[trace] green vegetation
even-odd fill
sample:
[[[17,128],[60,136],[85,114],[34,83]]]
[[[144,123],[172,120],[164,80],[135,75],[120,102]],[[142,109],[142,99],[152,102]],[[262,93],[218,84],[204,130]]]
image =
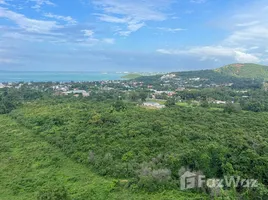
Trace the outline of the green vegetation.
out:
[[[159,103],[161,105],[165,105],[166,101],[166,100],[150,99],[149,101],[152,102]]]
[[[26,88],[22,88],[19,90],[14,89],[10,89],[4,88],[6,89],[0,89],[0,114],[6,114],[10,112],[18,107],[24,102],[26,102],[38,99],[44,97],[46,93],[43,93],[39,91],[33,90]]]
[[[173,105],[169,108],[158,110],[147,110],[127,103],[119,102],[114,103],[104,102],[89,102],[78,100],[47,102],[43,101],[28,104],[19,109],[14,110],[11,115],[14,120],[27,128],[21,130],[32,130],[31,135],[41,139],[58,148],[60,152],[64,153],[66,159],[71,159],[74,164],[85,170],[91,171],[103,177],[110,177],[105,180],[109,183],[110,178],[115,180],[115,190],[121,190],[118,184],[125,188],[127,193],[132,192],[140,194],[144,192],[152,192],[171,191],[179,191],[179,177],[178,170],[182,167],[201,171],[209,178],[215,177],[220,178],[226,175],[239,175],[244,178],[257,178],[261,184],[267,185],[268,176],[267,172],[268,160],[267,130],[268,113],[252,113],[221,111],[198,107],[179,107]],[[267,189],[261,191],[241,189],[236,195],[242,198],[267,197]],[[67,183],[60,186],[59,191],[72,190],[67,194],[79,195],[81,191],[71,192],[76,189],[75,185],[70,186],[66,180],[59,178],[58,183]],[[59,163],[55,157],[56,163],[49,161],[44,165],[58,172],[63,173],[56,167]],[[182,199],[188,193],[178,192]],[[54,150],[50,150],[52,158],[56,155]],[[107,192],[105,195],[124,195]],[[227,188],[223,195],[228,195],[230,191]],[[101,189],[97,181],[93,186]],[[42,163],[43,158],[42,153],[38,153]],[[34,166],[40,164],[28,164],[25,166]],[[41,173],[38,166],[35,173]],[[21,141],[16,134],[15,139]],[[69,168],[70,164],[67,164],[64,168]],[[191,193],[193,197],[197,197],[195,193]],[[25,138],[25,132],[20,136]],[[120,109],[113,109],[114,105]],[[21,152],[22,148],[15,151]],[[25,177],[32,177],[26,174]],[[49,188],[44,191],[51,191]]]
[[[260,79],[241,78],[231,74],[210,70],[188,72],[179,72],[167,79],[160,76],[136,77],[135,81],[111,82],[73,83],[67,88],[71,90],[76,88],[90,91],[90,96],[86,97],[60,94],[60,90],[54,91],[53,83],[22,84],[19,88],[0,89],[0,172],[0,196],[0,200],[41,200],[134,199],[197,200],[213,199],[218,200],[255,199],[264,200],[268,199],[268,100],[267,85]],[[224,186],[221,191],[215,191],[205,186],[201,189],[180,191],[180,175],[186,170],[203,174],[208,178],[222,178],[226,176],[239,176],[244,179],[258,179],[258,188],[230,187]],[[150,98],[156,98],[149,100],[167,106],[162,109],[146,109],[140,105]],[[218,193],[215,197],[214,192]]]
[[[237,77],[248,78],[255,78],[268,80],[268,66],[261,65],[249,63],[242,64],[238,63],[239,64],[233,64],[225,66],[221,68],[215,70],[215,71],[225,75],[233,76]]]
[[[184,102],[181,103],[195,104],[192,102],[198,102],[202,103],[206,102],[206,104],[209,100],[209,106],[214,107],[220,108],[224,108],[224,105],[220,105],[213,103],[212,104],[213,100],[221,100],[226,102],[227,103],[233,102],[237,105],[236,106],[240,107],[244,110],[248,111],[259,112],[268,111],[268,94],[265,90],[261,89],[254,89],[256,90],[249,89],[244,91],[242,90],[234,90],[230,88],[225,87],[221,87],[217,88],[202,88],[198,90],[194,89],[182,91],[177,92],[176,97],[182,99]]]
[[[179,72],[174,74],[176,74],[180,77],[184,79],[188,78],[194,78],[198,77],[202,80],[198,81],[195,81],[191,84],[198,85],[202,84],[205,85],[209,85],[214,84],[223,85],[231,83],[231,88],[236,89],[243,89],[248,88],[246,89],[253,88],[251,89],[261,88],[263,83],[263,81],[261,77],[254,80],[250,79],[252,78],[242,77],[230,76],[230,74],[220,73],[218,72],[220,71],[212,70],[199,70],[201,71],[197,71]]]
[[[220,73],[215,70],[201,70],[197,71],[193,71],[173,72],[176,78],[166,79],[161,79],[162,75],[147,76],[143,76],[135,79],[135,81],[139,82],[143,82],[144,89],[151,85],[155,89],[160,91],[164,91],[175,90],[179,87],[184,87],[193,89],[200,88],[212,88],[217,86],[221,86],[229,87],[233,89],[259,89],[263,87],[263,78],[259,78],[251,79],[253,78],[240,77],[232,76],[228,74]],[[198,80],[191,80],[195,78],[198,78]],[[167,83],[164,82],[167,81]]]
[[[185,107],[189,107],[190,105],[188,103],[184,102],[177,102],[176,105]]]
[[[175,98],[169,98],[165,103],[165,104],[167,107],[171,107],[176,105],[176,101]]]
[[[120,78],[129,79],[134,79],[138,78],[142,76],[143,75],[135,73],[132,73],[125,75]]]
[[[0,150],[0,157],[1,161],[0,166],[0,177],[2,181],[0,183],[0,200],[7,200],[64,200],[69,199],[80,200],[91,199],[95,200],[118,199],[171,199],[206,199],[206,197],[201,195],[188,193],[172,190],[162,193],[158,192],[151,194],[141,191],[131,190],[121,186],[124,180],[101,177],[92,172],[87,166],[76,162],[68,157],[56,147],[53,146],[38,136],[30,130],[18,124],[7,116],[0,114],[0,133],[1,137]]]

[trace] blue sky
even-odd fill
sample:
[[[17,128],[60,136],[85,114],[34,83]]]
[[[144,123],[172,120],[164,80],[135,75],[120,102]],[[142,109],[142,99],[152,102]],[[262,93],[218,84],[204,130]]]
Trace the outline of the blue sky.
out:
[[[268,0],[0,0],[0,70],[14,70],[49,71],[53,70],[80,71],[174,71],[216,68],[231,63],[250,62],[268,64]]]

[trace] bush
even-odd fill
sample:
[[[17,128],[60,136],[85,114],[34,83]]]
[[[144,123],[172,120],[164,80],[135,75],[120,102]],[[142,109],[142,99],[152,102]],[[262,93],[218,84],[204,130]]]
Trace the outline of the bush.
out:
[[[68,194],[67,191],[64,186],[56,185],[57,184],[49,186],[48,186],[44,188],[40,191],[39,192],[37,196],[37,200],[69,200]]]
[[[225,105],[224,112],[231,113],[237,113],[241,112],[242,108],[241,108],[240,104],[230,103],[228,103]]]

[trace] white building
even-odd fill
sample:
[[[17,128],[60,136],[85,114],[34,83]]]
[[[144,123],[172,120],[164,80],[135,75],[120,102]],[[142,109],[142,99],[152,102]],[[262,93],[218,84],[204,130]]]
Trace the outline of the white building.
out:
[[[161,80],[166,79],[171,79],[176,77],[176,75],[174,74],[165,74],[167,75],[163,75],[161,78]]]
[[[214,103],[219,104],[226,104],[226,101],[215,100]]]
[[[144,105],[142,106],[149,107],[156,108],[160,109],[165,107],[165,105],[162,105],[158,103],[154,102],[146,102],[142,104]]]

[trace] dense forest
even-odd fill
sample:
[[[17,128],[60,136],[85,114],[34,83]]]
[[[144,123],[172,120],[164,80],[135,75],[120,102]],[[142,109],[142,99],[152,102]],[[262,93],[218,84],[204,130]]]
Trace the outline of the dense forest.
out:
[[[265,186],[268,182],[267,168],[268,164],[267,125],[268,115],[264,113],[243,112],[231,114],[216,110],[211,110],[201,107],[191,108],[176,106],[172,106],[162,110],[148,110],[120,100],[116,101],[93,102],[85,99],[73,99],[65,98],[61,99],[40,100],[28,103],[10,113],[10,123],[17,123],[32,134],[54,146],[68,158],[101,176],[114,180],[115,187],[122,187],[134,192],[141,191],[145,192],[174,191],[179,190],[179,177],[178,170],[182,167],[201,172],[210,178],[216,177],[220,178],[226,175],[236,174],[246,178],[257,178],[261,187],[251,189],[238,188],[236,192],[227,187],[220,196],[232,195],[238,198],[252,198],[266,199],[268,194]],[[59,157],[49,163],[57,168]],[[23,183],[17,192],[27,192]],[[41,162],[39,168],[45,167]],[[10,151],[4,146],[5,151]],[[209,194],[209,190],[204,193]]]
[[[169,190],[164,193],[160,191],[151,193],[133,189],[131,190],[121,185],[124,182],[114,178],[100,176],[95,173],[87,166],[79,163],[67,156],[58,148],[50,144],[41,137],[37,135],[31,130],[24,127],[9,117],[4,115],[0,115],[0,132],[1,136],[0,151],[0,157],[1,161],[0,168],[1,171],[0,176],[2,181],[0,183],[0,199],[3,200],[75,200],[85,200],[90,199],[95,200],[118,199],[128,199],[132,200],[139,199],[176,199],[183,200],[186,198],[191,200],[198,199],[209,199],[206,195],[183,192],[175,190]]]

